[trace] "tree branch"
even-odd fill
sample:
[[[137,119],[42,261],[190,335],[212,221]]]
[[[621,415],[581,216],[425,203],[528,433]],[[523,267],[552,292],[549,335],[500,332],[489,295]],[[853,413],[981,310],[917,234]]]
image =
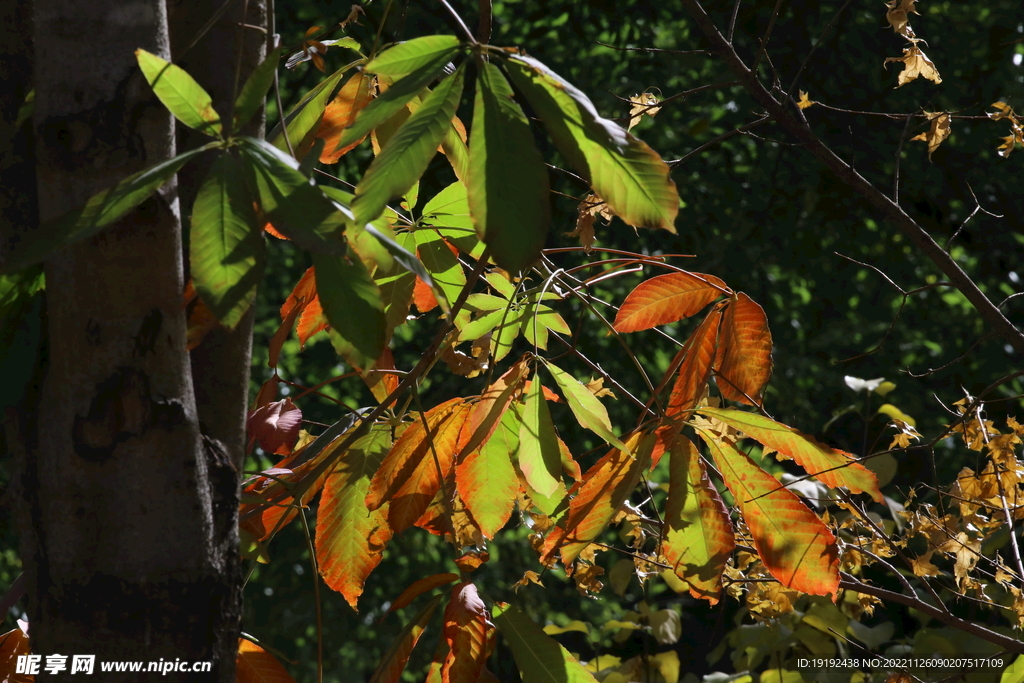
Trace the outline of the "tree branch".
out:
[[[815,135],[802,115],[795,114],[788,109],[785,102],[777,100],[763,85],[753,71],[749,69],[704,9],[698,0],[682,0],[684,6],[705,35],[746,89],[769,113],[781,125],[842,181],[861,195],[907,236],[909,240],[933,262],[971,303],[992,329],[1019,353],[1024,355],[1024,334],[1013,325],[960,267],[951,256],[940,247],[924,229],[888,197],[877,189]]]

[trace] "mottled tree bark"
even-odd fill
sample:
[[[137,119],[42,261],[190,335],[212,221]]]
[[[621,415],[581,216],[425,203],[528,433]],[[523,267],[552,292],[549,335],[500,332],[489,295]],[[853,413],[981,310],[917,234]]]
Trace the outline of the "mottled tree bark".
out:
[[[99,661],[213,661],[213,674],[177,674],[180,680],[233,681],[239,617],[239,588],[236,526],[237,472],[225,448],[201,434],[185,337],[181,235],[176,188],[172,182],[110,229],[56,253],[45,262],[50,360],[35,406],[25,406],[8,430],[19,456],[20,527],[33,651],[40,654],[94,654]],[[154,97],[135,63],[134,51],[140,47],[165,57],[171,55],[164,0],[36,0],[34,12],[36,171],[41,221],[76,207],[129,174],[174,155],[174,125],[169,114]],[[159,673],[101,674],[102,680],[158,680]],[[45,680],[79,680],[66,671]]]

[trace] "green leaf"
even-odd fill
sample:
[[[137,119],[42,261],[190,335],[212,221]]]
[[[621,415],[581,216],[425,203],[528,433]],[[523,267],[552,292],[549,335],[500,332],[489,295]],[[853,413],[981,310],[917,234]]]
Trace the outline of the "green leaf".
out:
[[[394,267],[388,271],[382,273],[380,269],[376,272],[375,280],[380,290],[385,309],[385,314],[388,332],[385,337],[389,339],[393,330],[406,322],[415,285],[415,276],[397,259]],[[399,234],[396,246],[403,249],[402,243],[412,246],[413,236],[409,233]],[[418,263],[414,255],[409,254]]]
[[[544,496],[550,496],[557,490],[561,480],[561,456],[556,433],[539,377],[535,374],[526,397],[519,434],[519,448],[518,452],[519,466],[528,484],[536,491]]]
[[[624,451],[628,451],[626,447],[613,433],[606,408],[588,389],[573,376],[551,363],[545,362],[546,367],[559,386],[577,420],[581,426],[592,431],[611,445]]]
[[[416,183],[428,166],[447,130],[461,98],[463,82],[463,69],[459,68],[454,75],[443,80],[423,101],[421,105],[397,131],[373,162],[356,188],[353,209],[358,223],[364,223],[379,216],[391,199],[402,195]]]
[[[336,71],[329,77],[311,90],[286,116],[288,139],[286,143],[281,124],[277,125],[266,138],[281,151],[287,151],[289,141],[299,158],[304,157],[310,146],[324,112],[342,76],[359,62],[353,62]]]
[[[496,363],[504,358],[510,351],[511,345],[519,333],[520,321],[523,313],[522,309],[517,310],[509,307],[491,312],[463,326],[459,336],[459,341],[474,340],[488,333],[492,333],[493,354]]]
[[[257,198],[264,216],[275,228],[302,247],[311,251],[342,255],[347,252],[342,232],[351,218],[342,213],[340,204],[332,201],[310,180],[299,172],[297,161],[266,142],[254,138],[244,137],[239,140],[251,189]]]
[[[460,50],[460,43],[457,37],[450,35],[433,35],[421,37],[395,45],[382,52],[363,68],[367,72],[397,78],[407,75],[426,65],[443,58],[449,62]]]
[[[313,260],[316,276],[317,293],[324,312],[331,326],[330,337],[336,349],[349,364],[361,370],[370,370],[383,350],[386,328],[384,306],[379,289],[360,260],[356,258],[349,259],[326,254],[314,253]]]
[[[222,131],[220,117],[213,107],[211,97],[189,74],[179,67],[143,49],[138,49],[135,54],[140,68],[159,99],[175,117],[185,125],[211,136],[221,137]]]
[[[590,181],[595,191],[619,217],[629,224],[640,227],[661,228],[675,233],[674,221],[678,212],[679,198],[668,167],[650,147],[613,122],[600,116],[589,98],[538,61],[522,55],[514,55],[506,63],[509,73],[519,90],[523,93],[542,120],[559,150],[574,168]]]
[[[499,69],[491,63],[478,61],[479,73],[469,154],[468,200],[478,236],[490,247],[493,259],[499,266],[513,273],[520,272],[536,261],[544,244],[550,221],[549,190],[547,171],[534,144],[529,122],[514,99],[513,91]]]
[[[442,55],[394,83],[359,112],[353,125],[342,134],[337,147],[339,149],[361,139],[379,125],[399,112],[411,100],[444,71],[450,59]]]
[[[157,164],[125,178],[112,188],[100,192],[89,199],[85,206],[68,212],[46,222],[33,231],[30,238],[12,244],[2,268],[2,272],[16,272],[45,258],[54,250],[91,236],[125,216],[171,178],[191,159],[220,144],[214,142]]]
[[[263,61],[250,75],[236,99],[234,113],[234,130],[238,131],[248,123],[260,108],[269,89],[272,84],[284,48],[279,47],[271,51]]]
[[[504,603],[496,603],[492,613],[495,623],[511,649],[523,680],[532,683],[596,683],[597,679],[585,669],[580,662],[555,640],[544,633],[542,629],[515,607]]]
[[[242,164],[232,153],[224,152],[213,164],[195,199],[191,220],[190,245],[190,267],[195,287],[203,301],[223,325],[232,330],[252,304],[265,267],[265,244],[255,214],[251,197],[245,185]]]
[[[440,303],[447,308],[456,301],[467,281],[462,265],[446,244],[439,236],[428,231],[416,231],[414,234],[416,238],[419,257],[427,271],[431,274],[434,285],[435,296]]]
[[[428,226],[447,241],[455,246],[461,251],[479,259],[485,246],[478,240],[469,211],[466,185],[457,181],[442,190],[425,204],[422,212],[421,223]]]

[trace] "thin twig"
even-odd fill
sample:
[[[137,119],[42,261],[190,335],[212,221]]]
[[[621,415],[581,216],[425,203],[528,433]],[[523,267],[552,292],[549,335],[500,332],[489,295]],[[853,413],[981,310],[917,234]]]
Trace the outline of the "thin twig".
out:
[[[771,116],[765,116],[755,121],[726,132],[707,142],[678,159],[667,162],[670,168],[674,168],[684,162],[688,159],[736,135],[744,133],[771,120]]]
[[[662,53],[681,55],[692,55],[699,54],[704,55],[711,54],[711,51],[705,50],[677,50],[660,48],[640,47],[622,47],[609,44],[598,41],[594,41],[599,45],[621,51],[634,51],[639,52]]]
[[[456,22],[467,38],[470,43],[476,45],[477,41],[475,37],[461,17],[450,4],[447,0],[439,0],[449,14]]]
[[[305,515],[305,511],[300,505],[298,510],[303,526],[309,550],[314,584],[314,596],[316,607],[317,645],[317,683],[323,683],[323,666],[324,662],[323,651],[323,625],[320,592],[319,587],[319,572],[314,543],[308,522]]]

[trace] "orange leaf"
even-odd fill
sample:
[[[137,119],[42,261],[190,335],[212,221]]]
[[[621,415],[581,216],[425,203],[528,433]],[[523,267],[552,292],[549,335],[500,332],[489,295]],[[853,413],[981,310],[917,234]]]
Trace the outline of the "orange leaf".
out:
[[[674,322],[696,314],[708,304],[730,291],[724,282],[715,276],[697,273],[677,272],[654,277],[641,283],[628,295],[618,311],[613,326],[618,332],[635,332]]]
[[[409,657],[443,596],[439,594],[429,602],[412,621],[406,625],[391,644],[371,678],[369,683],[399,683]]]
[[[460,457],[475,449],[492,435],[514,396],[519,392],[520,386],[528,371],[526,360],[520,360],[482,393],[479,399],[473,405],[459,440]]]
[[[560,550],[562,564],[567,566],[576,559],[582,550],[597,538],[624,503],[637,484],[649,460],[655,441],[654,435],[636,433],[625,442],[628,453],[616,448],[610,451],[593,465],[583,476],[583,482],[574,498],[570,501],[568,516],[563,526],[556,527],[544,541],[541,560],[545,564],[552,562],[555,551]]]
[[[327,328],[329,324],[325,314],[324,314],[318,297],[315,293],[312,298],[303,308],[296,327],[296,333],[300,343],[300,348],[304,346],[312,336]]]
[[[444,618],[444,638],[451,649],[442,668],[441,676],[443,683],[477,683],[485,664],[486,656],[487,633],[489,626],[487,608],[479,596],[475,585],[471,583],[461,583],[454,587]]]
[[[562,402],[561,397],[555,392],[543,385],[542,386],[542,392],[546,400],[554,402]],[[526,380],[523,386],[523,393],[527,394],[531,386],[532,380]]]
[[[4,683],[31,683],[36,679],[33,675],[16,673],[18,656],[31,654],[29,639],[27,635],[20,626],[0,636],[0,680]]]
[[[276,480],[262,476],[244,487],[242,493],[249,496],[258,496],[267,501],[273,501],[269,506],[259,503],[245,503],[240,506],[239,512],[240,518],[257,509],[262,508],[259,513],[242,520],[238,525],[258,541],[264,541],[277,529],[283,528],[287,524],[297,515],[296,502],[282,481],[293,487],[303,480],[315,466],[324,453],[297,466],[291,473],[283,472],[276,474]],[[299,504],[305,506],[320,491],[326,475],[322,475],[303,494]],[[302,457],[302,449],[277,463],[276,470],[287,470],[292,462]]]
[[[731,442],[719,441],[701,430],[700,434],[710,448],[725,484],[732,493],[742,513],[760,557],[768,571],[786,587],[813,595],[837,595],[839,580],[838,550],[833,532],[794,493],[784,488],[777,479],[759,467]]]
[[[438,303],[433,292],[427,283],[417,276],[413,292],[413,302],[420,313],[426,313],[437,307]]]
[[[306,270],[289,295],[280,310],[280,315],[282,320],[286,320],[295,308],[300,309],[309,303],[316,295],[315,269],[311,267]]]
[[[236,664],[236,683],[296,683],[275,657],[256,644],[244,638],[240,638]]]
[[[374,365],[374,369],[360,375],[379,403],[383,401],[400,385],[398,375],[393,372],[381,372],[388,370],[395,370],[393,354],[390,348],[385,347]]]
[[[366,499],[367,509],[376,510],[389,501],[388,521],[395,533],[399,533],[415,523],[425,511],[440,488],[439,463],[442,477],[446,476],[454,463],[459,433],[471,407],[461,398],[454,398],[424,413],[429,431],[425,430],[422,420],[418,419],[407,427],[382,464],[372,481]]]
[[[488,551],[469,551],[453,561],[464,574],[470,574],[488,561],[490,557]]]
[[[264,231],[273,236],[279,239],[284,240],[291,240],[289,238],[278,231],[274,227],[271,223],[267,222],[264,227]]]
[[[762,401],[762,391],[771,374],[772,368],[771,354],[772,348],[772,339],[766,315],[761,307],[741,291],[728,305],[723,316],[719,339],[719,347],[715,362],[715,370],[719,389],[724,398],[750,405],[760,405]]]
[[[806,471],[831,488],[847,487],[854,493],[868,493],[879,504],[885,500],[878,486],[877,476],[855,460],[852,454],[832,448],[793,428],[757,414],[727,409],[701,408],[700,411],[726,423],[781,454],[791,458]]]
[[[678,376],[671,391],[666,411],[667,415],[673,417],[686,415],[699,402],[709,378],[718,338],[722,312],[720,307],[715,307],[707,316],[691,335],[681,352],[683,361],[679,364]]]
[[[669,493],[665,513],[665,533],[661,551],[677,576],[688,583],[692,597],[707,599],[712,605],[718,602],[722,587],[721,577],[727,561],[735,546],[733,527],[723,501],[709,479],[696,447],[688,438],[679,436],[671,444]]]
[[[467,508],[478,523],[482,534],[491,539],[507,524],[512,512],[514,499],[519,489],[519,481],[507,450],[489,442],[482,447],[469,453],[457,467],[455,480],[457,489]]]
[[[319,508],[315,547],[319,570],[328,586],[342,594],[354,610],[366,579],[382,560],[385,547],[393,534],[386,521],[386,504],[377,510],[368,512],[365,501],[370,481],[391,445],[390,426],[373,426],[369,433],[356,441],[345,453],[334,470],[326,479]]]
[[[440,573],[419,579],[407,587],[395,600],[388,610],[389,613],[407,606],[413,602],[415,598],[424,593],[440,586],[448,584],[459,579],[459,575],[454,573]]]
[[[198,346],[209,332],[219,324],[217,319],[198,295],[194,287],[193,281],[189,279],[184,294],[184,302],[187,318],[187,349],[190,351]]]
[[[361,143],[366,135],[342,148],[336,150],[344,129],[352,125],[357,115],[371,100],[370,89],[371,76],[360,72],[352,76],[339,91],[332,102],[327,105],[315,136],[326,141],[319,160],[322,164],[334,164],[343,155]]]

